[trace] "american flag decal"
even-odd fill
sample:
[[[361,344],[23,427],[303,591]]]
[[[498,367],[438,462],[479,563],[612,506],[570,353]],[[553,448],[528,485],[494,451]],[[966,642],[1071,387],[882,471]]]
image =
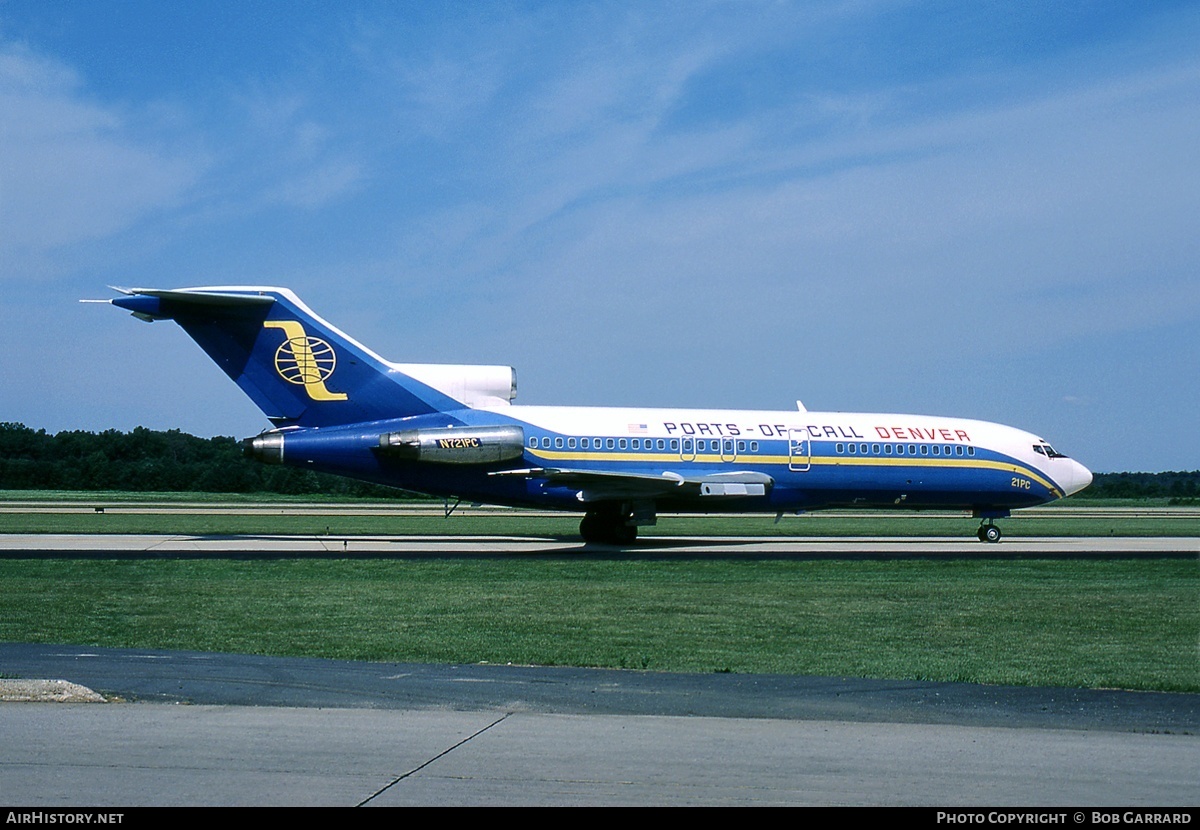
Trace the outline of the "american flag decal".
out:
[[[633,434],[643,434],[648,432],[648,428],[646,424],[628,424],[628,433]]]

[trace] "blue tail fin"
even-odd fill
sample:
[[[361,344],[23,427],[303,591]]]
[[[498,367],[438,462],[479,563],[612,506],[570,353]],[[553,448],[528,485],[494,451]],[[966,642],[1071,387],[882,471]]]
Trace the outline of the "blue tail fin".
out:
[[[460,410],[467,404],[425,382],[419,381],[396,365],[387,362],[313,313],[289,290],[277,288],[223,287],[169,290],[121,289],[125,296],[110,301],[144,320],[174,319],[277,426],[320,427]]]

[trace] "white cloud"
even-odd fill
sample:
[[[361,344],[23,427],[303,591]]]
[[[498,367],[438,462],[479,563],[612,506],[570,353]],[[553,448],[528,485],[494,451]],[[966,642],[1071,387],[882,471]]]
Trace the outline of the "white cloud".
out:
[[[91,102],[81,93],[79,80],[72,69],[18,47],[0,47],[0,111],[6,113],[0,123],[0,250],[6,251],[0,275],[10,278],[38,270],[44,258],[63,247],[116,234],[154,212],[177,205],[203,172],[204,162],[201,158],[167,151],[135,136],[120,110]]]
[[[1193,16],[1130,13],[1140,28],[1118,19],[1085,31],[1058,19],[1044,42],[1008,36],[969,13],[964,22],[895,4],[625,6],[600,3],[582,9],[486,7],[471,12],[324,11],[267,50],[217,36],[197,37],[195,54],[220,56],[211,74],[203,64],[143,86],[144,73],[80,76],[69,66],[12,46],[0,48],[0,268],[10,275],[39,258],[89,260],[74,278],[95,285],[94,251],[112,254],[100,269],[199,274],[291,284],[321,311],[395,360],[511,361],[519,366],[525,401],[780,405],[780,388],[833,405],[854,404],[829,390],[893,400],[906,386],[972,406],[1002,373],[1029,394],[1105,400],[1108,391],[1084,384],[1087,366],[1130,361],[1125,376],[1149,381],[1160,368],[1114,343],[1143,342],[1171,325],[1179,343],[1200,315],[1200,246],[1192,225],[1200,210],[1200,112]],[[1075,362],[1056,374],[1075,386],[1051,392],[1025,381],[1046,359],[1070,352]]]
[[[649,297],[676,296],[662,323],[682,329],[705,317],[706,298],[753,290],[760,305],[753,313],[783,324],[790,308],[822,308],[805,323],[837,331],[857,324],[856,336],[886,341],[903,335],[919,347],[991,352],[1036,348],[1085,333],[1157,324],[1198,314],[1195,291],[1179,291],[1192,278],[1196,248],[1187,218],[1200,214],[1200,175],[1190,159],[1200,141],[1200,117],[1192,103],[1199,85],[1194,67],[1169,67],[1112,82],[1103,73],[1039,94],[1036,90],[938,113],[806,138],[781,145],[769,131],[776,125],[751,119],[718,129],[664,134],[653,129],[671,96],[634,119],[592,103],[578,119],[589,129],[549,131],[554,142],[539,141],[542,111],[562,111],[562,89],[588,89],[583,76],[562,81],[511,117],[523,127],[502,135],[488,156],[507,183],[499,200],[477,205],[478,231],[450,260],[510,276],[522,303],[561,304],[562,320],[579,304],[616,308],[627,284]],[[624,68],[621,73],[592,68],[599,83],[639,84],[652,70]],[[472,213],[456,205],[455,224],[469,224]],[[711,315],[711,320],[739,318],[737,307]],[[1042,299],[1047,289],[1066,292],[1066,297]],[[593,97],[623,99],[627,90]]]

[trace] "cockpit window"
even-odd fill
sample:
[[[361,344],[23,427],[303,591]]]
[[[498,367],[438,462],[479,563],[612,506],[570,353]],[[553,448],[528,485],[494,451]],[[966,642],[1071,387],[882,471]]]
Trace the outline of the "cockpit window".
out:
[[[1033,450],[1050,458],[1067,458],[1067,456],[1058,452],[1050,445],[1046,443],[1033,445]]]

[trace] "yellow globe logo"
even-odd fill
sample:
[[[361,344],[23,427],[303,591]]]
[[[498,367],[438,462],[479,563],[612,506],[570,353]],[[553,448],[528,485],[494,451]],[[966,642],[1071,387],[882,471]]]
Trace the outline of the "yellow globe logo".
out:
[[[286,339],[276,350],[274,361],[277,370],[281,377],[291,383],[305,386],[322,383],[333,374],[336,364],[336,357],[333,347],[323,339],[307,336],[299,336]]]

